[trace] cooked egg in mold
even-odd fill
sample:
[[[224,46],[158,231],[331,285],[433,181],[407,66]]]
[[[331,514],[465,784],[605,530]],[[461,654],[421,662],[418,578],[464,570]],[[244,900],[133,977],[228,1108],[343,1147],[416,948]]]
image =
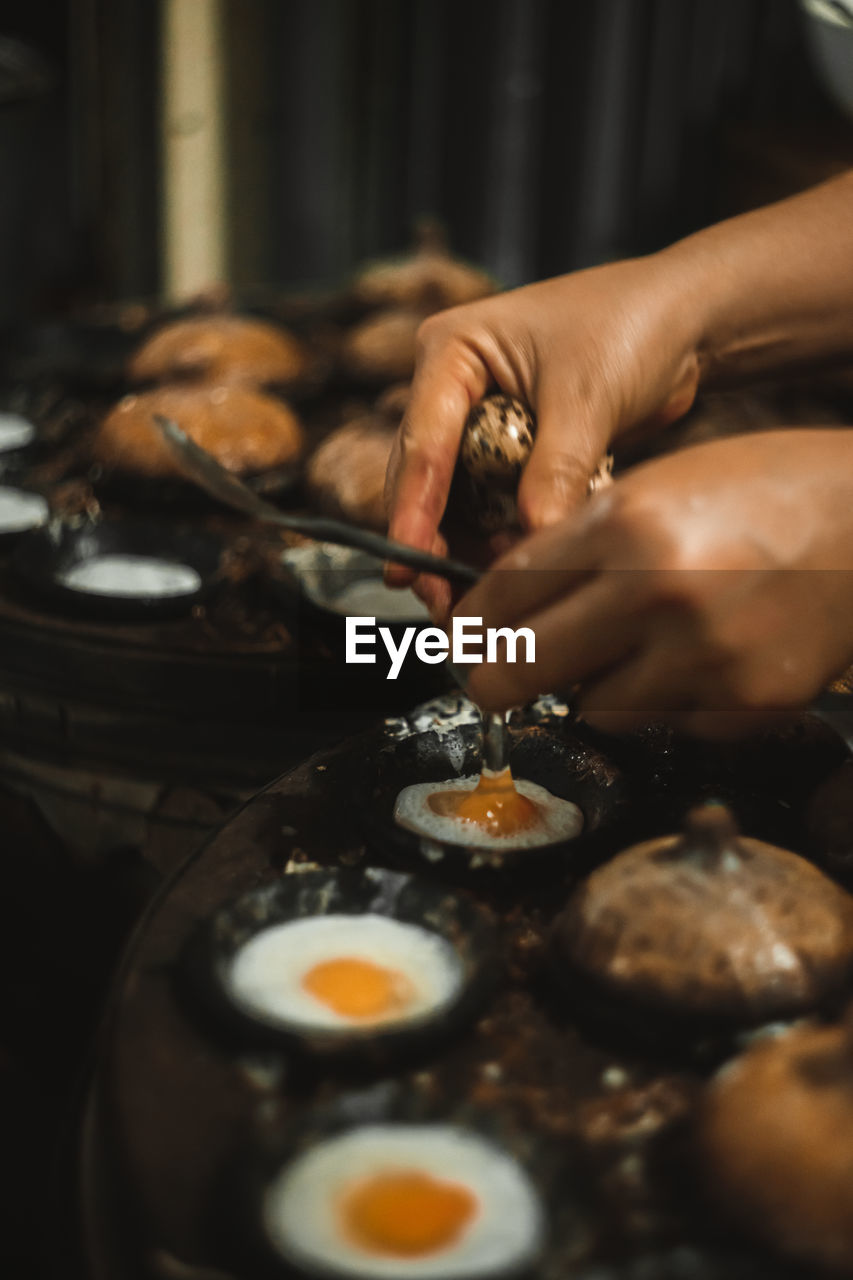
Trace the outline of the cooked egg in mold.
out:
[[[235,954],[227,984],[232,999],[249,1013],[272,1024],[301,1031],[384,1026],[436,1014],[457,999],[462,981],[462,966],[455,948],[443,937],[423,927],[372,913],[355,915],[335,914],[280,923],[258,933]]]
[[[146,556],[119,554],[94,555],[80,561],[58,575],[58,582],[72,590],[122,598],[146,597],[161,598],[195,594],[201,586],[201,577],[190,566],[174,561]]]
[[[48,503],[41,495],[13,487],[0,486],[0,537],[5,538],[45,525],[49,517]]]
[[[373,868],[366,870],[320,870],[288,875],[225,906],[199,931],[188,951],[184,968],[193,990],[229,1037],[248,1042],[283,1042],[311,1052],[362,1052],[381,1058],[386,1051],[410,1047],[462,1026],[481,1006],[497,971],[494,926],[486,908],[411,876]]]
[[[32,422],[23,416],[13,412],[0,412],[0,454],[10,452],[27,447],[36,439],[36,429]]]
[[[528,1175],[514,1157],[474,1131],[451,1124],[382,1124],[360,1125],[321,1141],[287,1163],[265,1190],[262,1209],[263,1230],[280,1258],[313,1274],[383,1280],[478,1280],[515,1275],[529,1268],[542,1248],[545,1233],[543,1209]]]
[[[155,524],[117,520],[73,525],[55,521],[24,536],[11,562],[22,586],[55,608],[72,615],[82,613],[121,621],[175,616],[190,609],[212,587],[219,567],[221,543],[213,536]]]

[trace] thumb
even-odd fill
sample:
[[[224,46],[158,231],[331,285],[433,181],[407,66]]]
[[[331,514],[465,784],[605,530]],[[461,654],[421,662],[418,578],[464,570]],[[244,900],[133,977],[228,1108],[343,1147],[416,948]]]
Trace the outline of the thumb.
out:
[[[604,404],[581,398],[563,382],[544,385],[536,398],[537,427],[533,450],[523,472],[518,495],[518,507],[522,526],[531,532],[563,520],[586,501],[589,482],[609,444],[615,424],[611,413]]]

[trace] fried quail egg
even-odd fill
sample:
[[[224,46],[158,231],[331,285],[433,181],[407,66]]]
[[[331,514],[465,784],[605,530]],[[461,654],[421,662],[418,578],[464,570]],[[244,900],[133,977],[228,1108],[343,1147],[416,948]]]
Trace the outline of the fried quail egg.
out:
[[[138,555],[105,554],[91,557],[81,561],[59,575],[58,580],[65,587],[82,592],[119,597],[153,597],[162,598],[192,594],[201,587],[201,579],[197,571],[185,564]]]
[[[306,1032],[351,1032],[354,1027],[378,1027],[428,1019],[453,1004],[463,987],[463,967],[455,948],[443,937],[424,928],[374,913],[359,915],[333,914],[294,920],[262,929],[238,950],[231,963],[227,981],[229,996],[240,1007],[271,1025]]]
[[[485,768],[480,777],[473,776],[407,786],[398,796],[394,816],[398,824],[417,834],[432,840],[483,849],[533,848],[575,838],[583,828],[583,813],[577,805],[554,795],[541,786],[525,779],[513,780],[509,768],[498,774]]]
[[[263,1224],[271,1244],[282,1257],[316,1274],[396,1280],[445,1280],[514,1274],[534,1261],[544,1238],[544,1217],[540,1201],[523,1168],[507,1153],[469,1130],[450,1125],[377,1124],[360,1126],[318,1144],[286,1166],[268,1187],[263,1200]]]

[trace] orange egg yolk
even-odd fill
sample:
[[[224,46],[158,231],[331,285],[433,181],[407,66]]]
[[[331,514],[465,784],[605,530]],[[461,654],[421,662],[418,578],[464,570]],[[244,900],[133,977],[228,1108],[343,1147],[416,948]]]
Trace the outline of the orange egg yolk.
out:
[[[319,963],[306,972],[302,980],[303,988],[341,1016],[353,1019],[372,1019],[398,1013],[410,1003],[415,993],[412,984],[404,974],[361,958],[343,956]]]
[[[344,1195],[340,1206],[345,1233],[352,1242],[372,1252],[410,1258],[429,1255],[456,1242],[475,1214],[478,1203],[470,1190],[463,1185],[438,1180],[419,1170],[390,1170],[360,1181]]]
[[[429,796],[428,802],[433,811],[444,816],[475,824],[490,836],[508,836],[535,825],[541,815],[538,806],[517,790],[509,767],[497,774],[484,770],[475,788],[470,792],[450,791],[438,791]]]

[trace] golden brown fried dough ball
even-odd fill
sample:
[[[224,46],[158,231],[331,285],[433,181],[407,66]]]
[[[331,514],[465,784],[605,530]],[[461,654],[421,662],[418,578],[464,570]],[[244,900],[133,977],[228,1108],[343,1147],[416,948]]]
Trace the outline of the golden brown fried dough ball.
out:
[[[430,220],[424,220],[417,234],[418,246],[411,254],[370,263],[357,274],[353,286],[353,293],[358,301],[368,306],[398,306],[436,310],[467,303],[495,292],[495,282],[483,271],[451,255],[448,251],[442,229]]]
[[[211,453],[227,470],[246,475],[289,464],[300,455],[304,444],[303,428],[290,408],[276,398],[239,386],[164,386],[124,397],[104,418],[94,440],[93,453],[97,460],[110,469],[151,477],[181,476],[181,469],[152,419],[156,413],[174,420],[199,445]]]
[[[367,415],[335,430],[318,448],[308,462],[306,476],[308,490],[322,511],[380,531],[386,528],[384,497],[385,476],[395,431],[376,416]]]
[[[407,381],[412,377],[415,365],[417,333],[426,313],[408,309],[394,308],[371,315],[350,329],[343,340],[342,361],[346,372],[359,381],[377,384]]]
[[[697,1121],[698,1160],[710,1193],[744,1229],[777,1250],[833,1274],[853,1275],[853,1039],[850,1027],[799,1026],[776,1039],[762,1040],[720,1072],[709,1088]]]
[[[217,384],[262,385],[291,385],[304,377],[310,366],[310,356],[305,344],[288,332],[262,321],[231,315],[193,316],[166,324],[139,347],[129,361],[128,376],[135,383],[199,380]]]

